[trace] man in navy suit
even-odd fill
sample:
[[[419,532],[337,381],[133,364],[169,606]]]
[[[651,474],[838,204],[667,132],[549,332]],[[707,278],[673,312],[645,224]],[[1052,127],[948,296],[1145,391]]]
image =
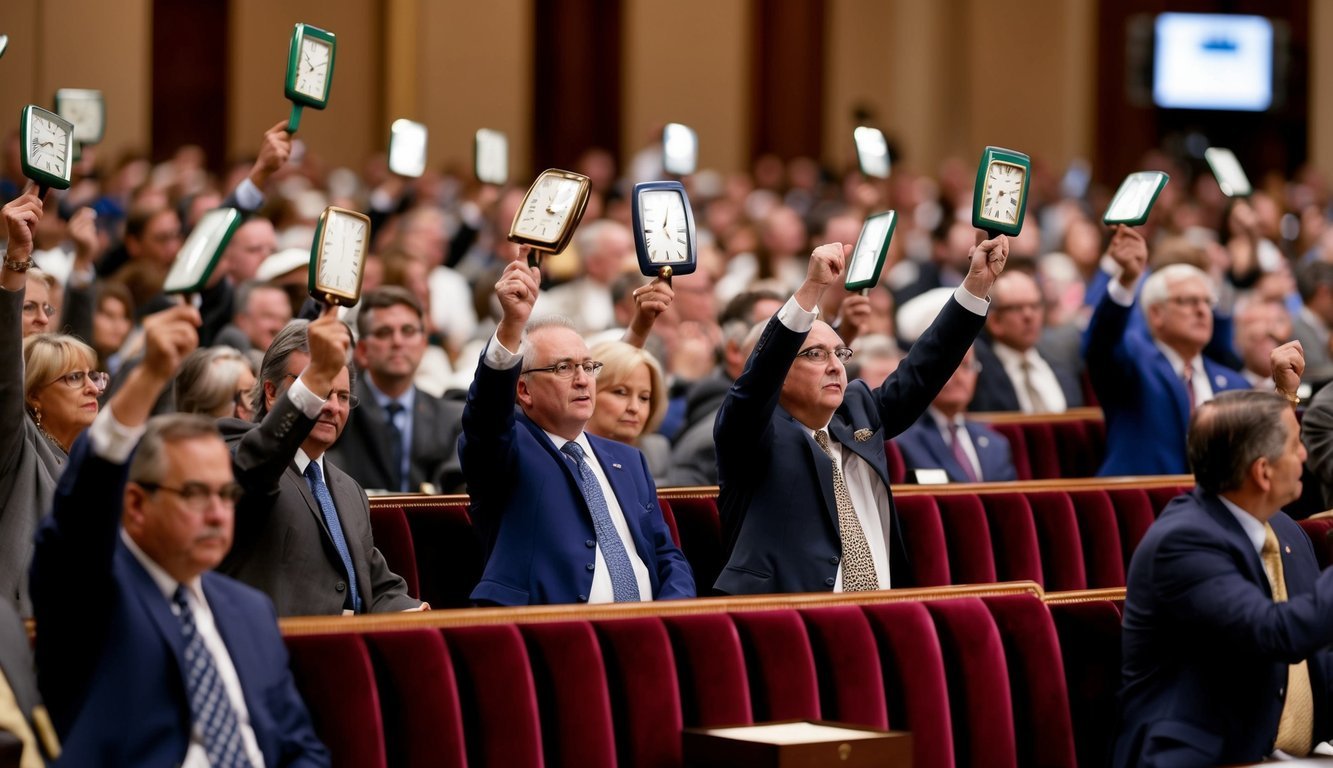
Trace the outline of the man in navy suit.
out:
[[[1293,409],[1280,393],[1227,392],[1199,408],[1191,423],[1187,449],[1198,487],[1168,504],[1137,547],[1130,564],[1123,621],[1122,714],[1114,761],[1115,766],[1205,766],[1258,762],[1279,752],[1303,757],[1313,744],[1333,736],[1329,697],[1333,659],[1333,570],[1320,571],[1308,537],[1280,508],[1300,496],[1304,450]],[[1298,341],[1276,349],[1273,358],[1280,392],[1294,392],[1303,366]]]
[[[147,355],[87,432],[76,440],[52,510],[38,531],[31,585],[36,617],[41,626],[36,649],[40,687],[63,743],[62,764],[110,766],[328,766],[330,757],[316,736],[292,677],[272,604],[259,592],[212,571],[230,547],[237,490],[227,449],[211,419],[176,414],[147,422],[150,410],[184,355],[197,344],[198,312],[182,305],[146,320]]]
[[[495,287],[504,315],[480,360],[465,406],[459,453],[471,500],[470,514],[484,541],[487,555],[485,570],[471,597],[479,603],[507,605],[648,600],[695,597],[694,578],[682,553],[674,543],[658,505],[655,486],[641,452],[630,446],[587,434],[583,429],[593,413],[598,362],[590,360],[586,344],[569,322],[556,319],[535,322],[525,329],[538,293],[540,274],[521,257],[506,267]]]
[[[762,329],[746,367],[726,397],[715,426],[720,484],[719,506],[730,547],[729,561],[716,583],[717,589],[730,594],[880,589],[903,584],[906,554],[893,510],[883,442],[912,425],[956,369],[984,322],[987,292],[1008,256],[1008,237],[981,242],[970,251],[968,275],[937,318],[890,377],[874,391],[860,381],[848,383],[844,366],[850,352],[827,323],[814,319],[823,293],[841,277],[851,245],[830,244],[814,249],[805,281],[784,307]]]
[[[944,470],[949,482],[989,482],[1017,480],[1010,447],[1006,438],[983,424],[965,419],[965,410],[975,391],[980,367],[973,350],[969,350],[963,361],[918,421],[894,440],[902,454],[909,477],[918,470]]]
[[[1122,268],[1119,278],[1110,282],[1090,321],[1085,342],[1085,358],[1091,380],[1106,417],[1106,456],[1098,474],[1105,476],[1164,474],[1187,474],[1185,437],[1191,411],[1220,392],[1250,387],[1244,376],[1203,354],[1213,335],[1215,294],[1209,276],[1191,265],[1174,264],[1155,270],[1144,283],[1138,302],[1142,305],[1148,332],[1134,330],[1129,321],[1135,306],[1134,288],[1145,267],[1148,251],[1141,233],[1121,225],[1113,236],[1107,252]]]

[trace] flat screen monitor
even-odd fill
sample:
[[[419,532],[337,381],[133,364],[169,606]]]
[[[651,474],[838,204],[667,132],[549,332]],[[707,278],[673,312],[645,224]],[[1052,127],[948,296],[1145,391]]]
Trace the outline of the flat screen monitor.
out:
[[[1265,111],[1272,105],[1273,95],[1274,30],[1272,22],[1262,16],[1218,14],[1164,13],[1156,16],[1153,75],[1153,101],[1161,108],[1249,111]]]

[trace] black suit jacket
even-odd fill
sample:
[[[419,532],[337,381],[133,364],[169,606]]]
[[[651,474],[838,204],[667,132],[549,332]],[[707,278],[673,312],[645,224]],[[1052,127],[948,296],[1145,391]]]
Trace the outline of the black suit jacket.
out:
[[[978,338],[974,345],[974,353],[977,361],[982,367],[977,379],[976,389],[968,410],[973,412],[1014,411],[1021,410],[1015,388],[1021,385],[1010,378],[1002,362],[993,349],[989,340],[983,336]],[[1084,405],[1078,371],[1064,366],[1056,359],[1043,353],[1040,342],[1037,346],[1037,352],[1050,366],[1062,390],[1068,409]]]
[[[828,591],[834,586],[842,551],[832,477],[832,462],[796,419],[778,404],[784,379],[807,335],[789,330],[776,315],[766,326],[740,378],[734,383],[719,413],[715,427],[720,485],[719,505],[730,548],[729,561],[715,585],[728,594]],[[828,428],[832,437],[874,467],[887,489],[888,483],[884,441],[908,428],[922,413],[956,369],[985,319],[951,300],[894,373],[874,392],[862,380],[852,381]],[[907,557],[890,497],[889,510],[879,510],[890,536],[889,551],[892,583],[899,586],[911,571],[903,567]]]
[[[419,492],[423,483],[432,483],[440,493],[453,492],[461,486],[462,480],[457,455],[457,441],[462,429],[461,422],[464,405],[463,401],[438,398],[418,389],[415,394],[412,422],[412,440],[409,463],[408,491]],[[397,491],[390,480],[393,476],[391,440],[387,426],[387,415],[372,395],[363,376],[356,384],[360,403],[351,413],[343,434],[329,452],[336,462],[364,488]]]

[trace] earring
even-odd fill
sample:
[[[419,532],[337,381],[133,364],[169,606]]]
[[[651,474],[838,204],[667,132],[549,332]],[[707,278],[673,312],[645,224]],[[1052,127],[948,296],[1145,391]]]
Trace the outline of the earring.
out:
[[[40,409],[34,408],[31,411],[35,424],[39,428],[41,428],[42,424],[41,412]]]

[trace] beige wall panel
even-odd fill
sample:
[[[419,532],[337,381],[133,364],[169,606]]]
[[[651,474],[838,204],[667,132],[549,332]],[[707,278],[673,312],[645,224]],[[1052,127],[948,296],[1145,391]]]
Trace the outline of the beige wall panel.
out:
[[[282,96],[288,46],[294,24],[302,21],[335,33],[338,39],[333,85],[327,110],[305,109],[298,135],[317,156],[332,166],[344,165],[359,170],[369,152],[377,150],[387,143],[388,125],[383,116],[381,34],[381,12],[378,3],[349,0],[234,0],[231,5],[228,154],[235,157],[254,153],[265,130],[290,114],[290,103]]]
[[[857,163],[851,134],[856,125],[853,112],[859,105],[870,109],[877,126],[886,129],[900,124],[894,109],[894,96],[904,85],[894,75],[894,48],[889,44],[896,3],[880,0],[835,0],[826,6],[825,48],[826,52],[823,154],[822,160],[834,169],[850,169]]]
[[[55,90],[64,87],[101,89],[106,100],[108,123],[101,150],[103,157],[114,158],[128,149],[147,150],[150,143],[150,47],[151,43],[150,0],[119,0],[115,3],[92,0],[4,0],[0,5],[0,32],[10,36],[9,48],[0,63],[0,134],[17,129],[21,107],[32,102],[51,109]]]
[[[1320,169],[1326,178],[1333,178],[1333,87],[1333,50],[1328,43],[1333,40],[1333,4],[1325,0],[1310,0],[1310,55],[1309,154],[1311,162]]]
[[[932,174],[944,158],[959,154],[966,141],[970,104],[962,98],[967,59],[962,28],[961,0],[939,0],[935,2],[918,2],[914,0],[894,0],[892,17],[884,35],[892,57],[888,76],[892,79],[890,108],[884,119],[886,130],[900,142],[906,166],[918,172]]]
[[[533,56],[538,53],[532,39],[532,9],[530,0],[419,0],[418,65],[414,78],[417,115],[390,115],[423,121],[429,128],[429,159],[433,167],[459,167],[466,173],[471,169],[474,132],[482,127],[503,131],[509,137],[511,181],[525,186],[530,179],[532,79]]]
[[[655,138],[655,132],[666,122],[682,122],[697,130],[700,143],[699,167],[731,172],[749,168],[749,143],[750,3],[740,0],[682,0],[625,0],[622,144],[622,170],[631,157]]]

